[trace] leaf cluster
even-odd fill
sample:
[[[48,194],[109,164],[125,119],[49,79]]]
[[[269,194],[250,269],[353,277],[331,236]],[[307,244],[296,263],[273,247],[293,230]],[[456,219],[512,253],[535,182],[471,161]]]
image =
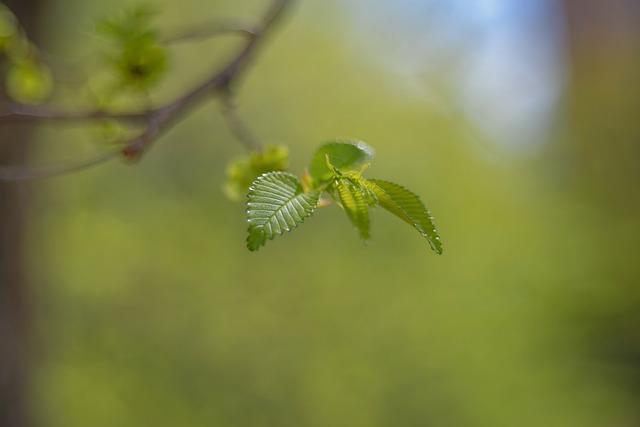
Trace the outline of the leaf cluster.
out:
[[[362,141],[332,141],[321,146],[312,157],[308,168],[300,179],[290,173],[279,171],[267,172],[258,177],[249,188],[247,199],[248,230],[247,247],[252,251],[258,250],[266,241],[291,230],[299,225],[321,205],[327,196],[342,208],[362,239],[366,242],[370,237],[370,210],[378,206],[388,211],[410,225],[425,238],[436,253],[442,254],[442,245],[429,210],[417,195],[401,186],[388,181],[365,178],[361,175],[375,155],[374,150]]]
[[[38,49],[27,37],[14,15],[4,4],[0,3],[0,53],[6,60],[3,66],[3,74],[6,94],[15,101],[26,104],[38,104],[46,100],[53,90],[53,76],[48,66],[43,62]]]
[[[112,51],[104,55],[109,66],[116,74],[120,87],[141,90],[146,90],[160,80],[164,75],[167,68],[167,56],[165,47],[158,32],[152,25],[152,19],[155,14],[153,9],[146,7],[140,7],[97,22],[95,26],[95,33],[108,41],[113,47]]]
[[[265,173],[273,171],[285,171],[289,164],[289,151],[287,147],[283,145],[268,145],[261,151],[255,151],[246,156],[235,159],[228,164],[226,173],[227,179],[224,188],[225,195],[230,199],[236,201],[240,200],[245,197],[248,190],[252,183],[260,176]]]

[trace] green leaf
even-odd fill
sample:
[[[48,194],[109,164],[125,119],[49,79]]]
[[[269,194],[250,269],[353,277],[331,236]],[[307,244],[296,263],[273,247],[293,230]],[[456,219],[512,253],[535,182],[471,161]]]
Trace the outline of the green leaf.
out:
[[[124,42],[134,39],[153,31],[151,24],[152,20],[158,13],[157,9],[151,5],[144,5],[128,10],[123,10],[116,14],[96,21],[94,25],[94,30],[97,36],[101,36],[113,41]]]
[[[431,214],[419,197],[410,191],[399,185],[386,181],[374,179],[368,180],[361,179],[362,184],[366,186],[374,193],[377,198],[379,205],[409,224],[419,231],[421,235],[427,239],[431,247],[436,253],[441,254],[443,249],[441,241],[434,224]]]
[[[375,155],[375,150],[364,142],[352,140],[354,141],[332,141],[321,146],[312,157],[309,166],[309,174],[316,183],[326,182],[333,177],[333,173],[328,166],[327,161],[335,168],[344,173],[354,172],[370,161]]]
[[[95,29],[96,34],[103,37],[113,45],[115,51],[105,55],[108,64],[118,78],[121,89],[133,89],[146,90],[161,79],[165,74],[167,67],[167,52],[159,34],[152,25],[152,21],[155,11],[149,7],[141,7],[101,21],[96,22]]]
[[[319,201],[321,191],[304,192],[299,180],[293,175],[285,172],[270,172],[259,177],[249,189],[247,208],[249,226],[248,230],[247,247],[252,251],[256,251],[270,239],[294,228],[314,211]]]
[[[226,173],[227,179],[224,188],[225,195],[230,199],[236,201],[240,200],[246,196],[248,189],[255,180],[264,173],[275,171],[283,171],[287,169],[289,162],[289,152],[287,147],[282,145],[270,145],[258,152],[251,152],[249,155],[234,159],[228,164]]]
[[[167,56],[164,46],[152,40],[142,42],[129,44],[122,48],[118,55],[113,57],[111,61],[116,70],[123,85],[140,88],[148,87],[159,81],[161,77],[163,77],[167,67]]]
[[[4,4],[0,3],[0,52],[5,52],[7,45],[11,43],[19,34],[19,27],[16,19],[12,12],[7,8]]]
[[[369,202],[368,191],[360,185],[359,181],[349,178],[340,178],[335,181],[334,185],[337,192],[340,203],[347,215],[358,231],[361,238],[366,241],[370,238]]]
[[[36,62],[22,61],[13,64],[9,69],[6,76],[6,91],[10,98],[22,103],[33,104],[37,104],[43,102],[51,93],[53,89],[53,78],[51,72],[47,66]]]

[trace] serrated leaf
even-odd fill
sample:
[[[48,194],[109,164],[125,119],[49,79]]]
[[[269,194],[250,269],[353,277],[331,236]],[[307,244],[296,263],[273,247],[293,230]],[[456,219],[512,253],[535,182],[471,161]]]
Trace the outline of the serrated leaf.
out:
[[[351,176],[350,178],[354,184],[358,187],[364,196],[366,202],[369,207],[374,207],[378,205],[378,200],[376,195],[367,184],[368,180],[363,178],[359,176]]]
[[[370,236],[369,204],[367,198],[366,192],[357,181],[349,178],[336,179],[334,185],[341,205],[344,209],[347,215],[358,231],[360,236],[364,240],[368,240]]]
[[[249,189],[247,204],[247,210],[249,226],[248,230],[247,247],[252,251],[256,251],[270,239],[294,228],[313,212],[319,201],[321,191],[304,192],[300,182],[294,175],[284,172],[270,172],[259,177]]]
[[[441,254],[443,249],[441,241],[434,224],[431,214],[419,197],[410,191],[399,185],[386,181],[374,179],[368,180],[361,179],[361,183],[366,186],[376,195],[379,205],[409,224],[419,231],[421,235],[427,239],[431,247],[436,253]]]
[[[309,174],[317,183],[330,180],[333,176],[333,174],[327,163],[327,157],[329,163],[335,168],[344,173],[352,172],[357,170],[367,163],[375,156],[375,150],[364,142],[352,140],[354,141],[332,141],[321,146],[313,155],[309,165]]]
[[[121,11],[117,14],[96,21],[94,25],[94,30],[97,35],[102,36],[110,40],[118,42],[126,42],[153,31],[151,24],[152,18],[159,13],[153,5],[142,5],[133,9]]]

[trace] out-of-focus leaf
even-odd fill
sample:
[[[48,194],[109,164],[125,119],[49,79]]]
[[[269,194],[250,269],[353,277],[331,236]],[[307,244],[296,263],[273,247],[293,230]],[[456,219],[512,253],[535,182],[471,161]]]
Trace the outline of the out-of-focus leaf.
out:
[[[247,210],[249,226],[248,230],[247,247],[252,251],[256,251],[270,239],[294,228],[314,211],[318,203],[321,193],[320,191],[304,192],[299,180],[295,176],[285,172],[270,172],[259,177],[250,188],[247,203]]]
[[[33,62],[21,62],[11,64],[6,76],[6,90],[9,97],[18,102],[32,104],[37,104],[45,100],[50,94],[53,88],[53,79],[50,71],[48,67],[42,64]]]
[[[151,25],[152,18],[157,14],[157,10],[151,5],[142,5],[130,10],[126,10],[112,16],[96,21],[94,25],[94,30],[96,35],[101,36],[113,42],[125,42],[145,35],[152,32]]]
[[[166,69],[167,61],[166,53],[164,47],[157,43],[151,41],[143,44],[134,44],[125,46],[112,60],[122,83],[126,86],[129,86],[141,88],[148,87],[159,81]]]
[[[151,25],[151,19],[155,12],[147,8],[140,8],[111,18],[100,21],[95,24],[95,33],[103,37],[114,46],[115,51],[106,55],[108,62],[117,76],[123,88],[145,89],[158,82],[166,70],[167,66],[167,53],[158,33]]]
[[[227,167],[227,181],[224,186],[225,195],[232,200],[240,200],[246,196],[249,186],[260,176],[265,173],[275,171],[282,171],[286,170],[289,164],[289,151],[287,147],[282,145],[268,145],[263,151],[257,152],[253,152],[248,155],[234,160],[229,163]]]
[[[4,4],[0,3],[0,52],[4,52],[9,44],[15,39],[18,34],[18,26],[16,18],[13,14]]]

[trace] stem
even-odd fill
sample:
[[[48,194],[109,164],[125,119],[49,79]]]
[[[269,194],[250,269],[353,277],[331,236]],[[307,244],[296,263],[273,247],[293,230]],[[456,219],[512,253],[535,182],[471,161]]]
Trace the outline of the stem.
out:
[[[221,101],[223,109],[223,114],[231,130],[239,141],[240,141],[247,151],[261,151],[263,147],[261,143],[254,135],[239,115],[231,93],[227,93],[229,94],[222,96]]]
[[[223,68],[215,70],[210,76],[181,96],[161,106],[142,111],[124,112],[91,111],[85,112],[68,112],[19,104],[10,104],[8,111],[0,112],[0,125],[19,122],[72,122],[107,119],[111,119],[131,123],[145,123],[145,128],[141,133],[125,142],[125,146],[120,152],[127,159],[139,159],[158,137],[171,128],[191,109],[212,95],[222,97],[225,116],[234,133],[242,145],[249,150],[259,150],[261,145],[248,129],[237,113],[230,97],[231,87],[245,69],[262,41],[280,19],[293,0],[274,0],[259,23],[252,29],[235,29],[247,35],[247,41]],[[18,171],[15,167],[6,167],[0,170],[0,180],[20,180],[83,169],[103,161],[90,160],[79,165],[61,168],[56,166]],[[192,37],[188,33],[176,40]],[[195,37],[202,33],[195,32]]]

